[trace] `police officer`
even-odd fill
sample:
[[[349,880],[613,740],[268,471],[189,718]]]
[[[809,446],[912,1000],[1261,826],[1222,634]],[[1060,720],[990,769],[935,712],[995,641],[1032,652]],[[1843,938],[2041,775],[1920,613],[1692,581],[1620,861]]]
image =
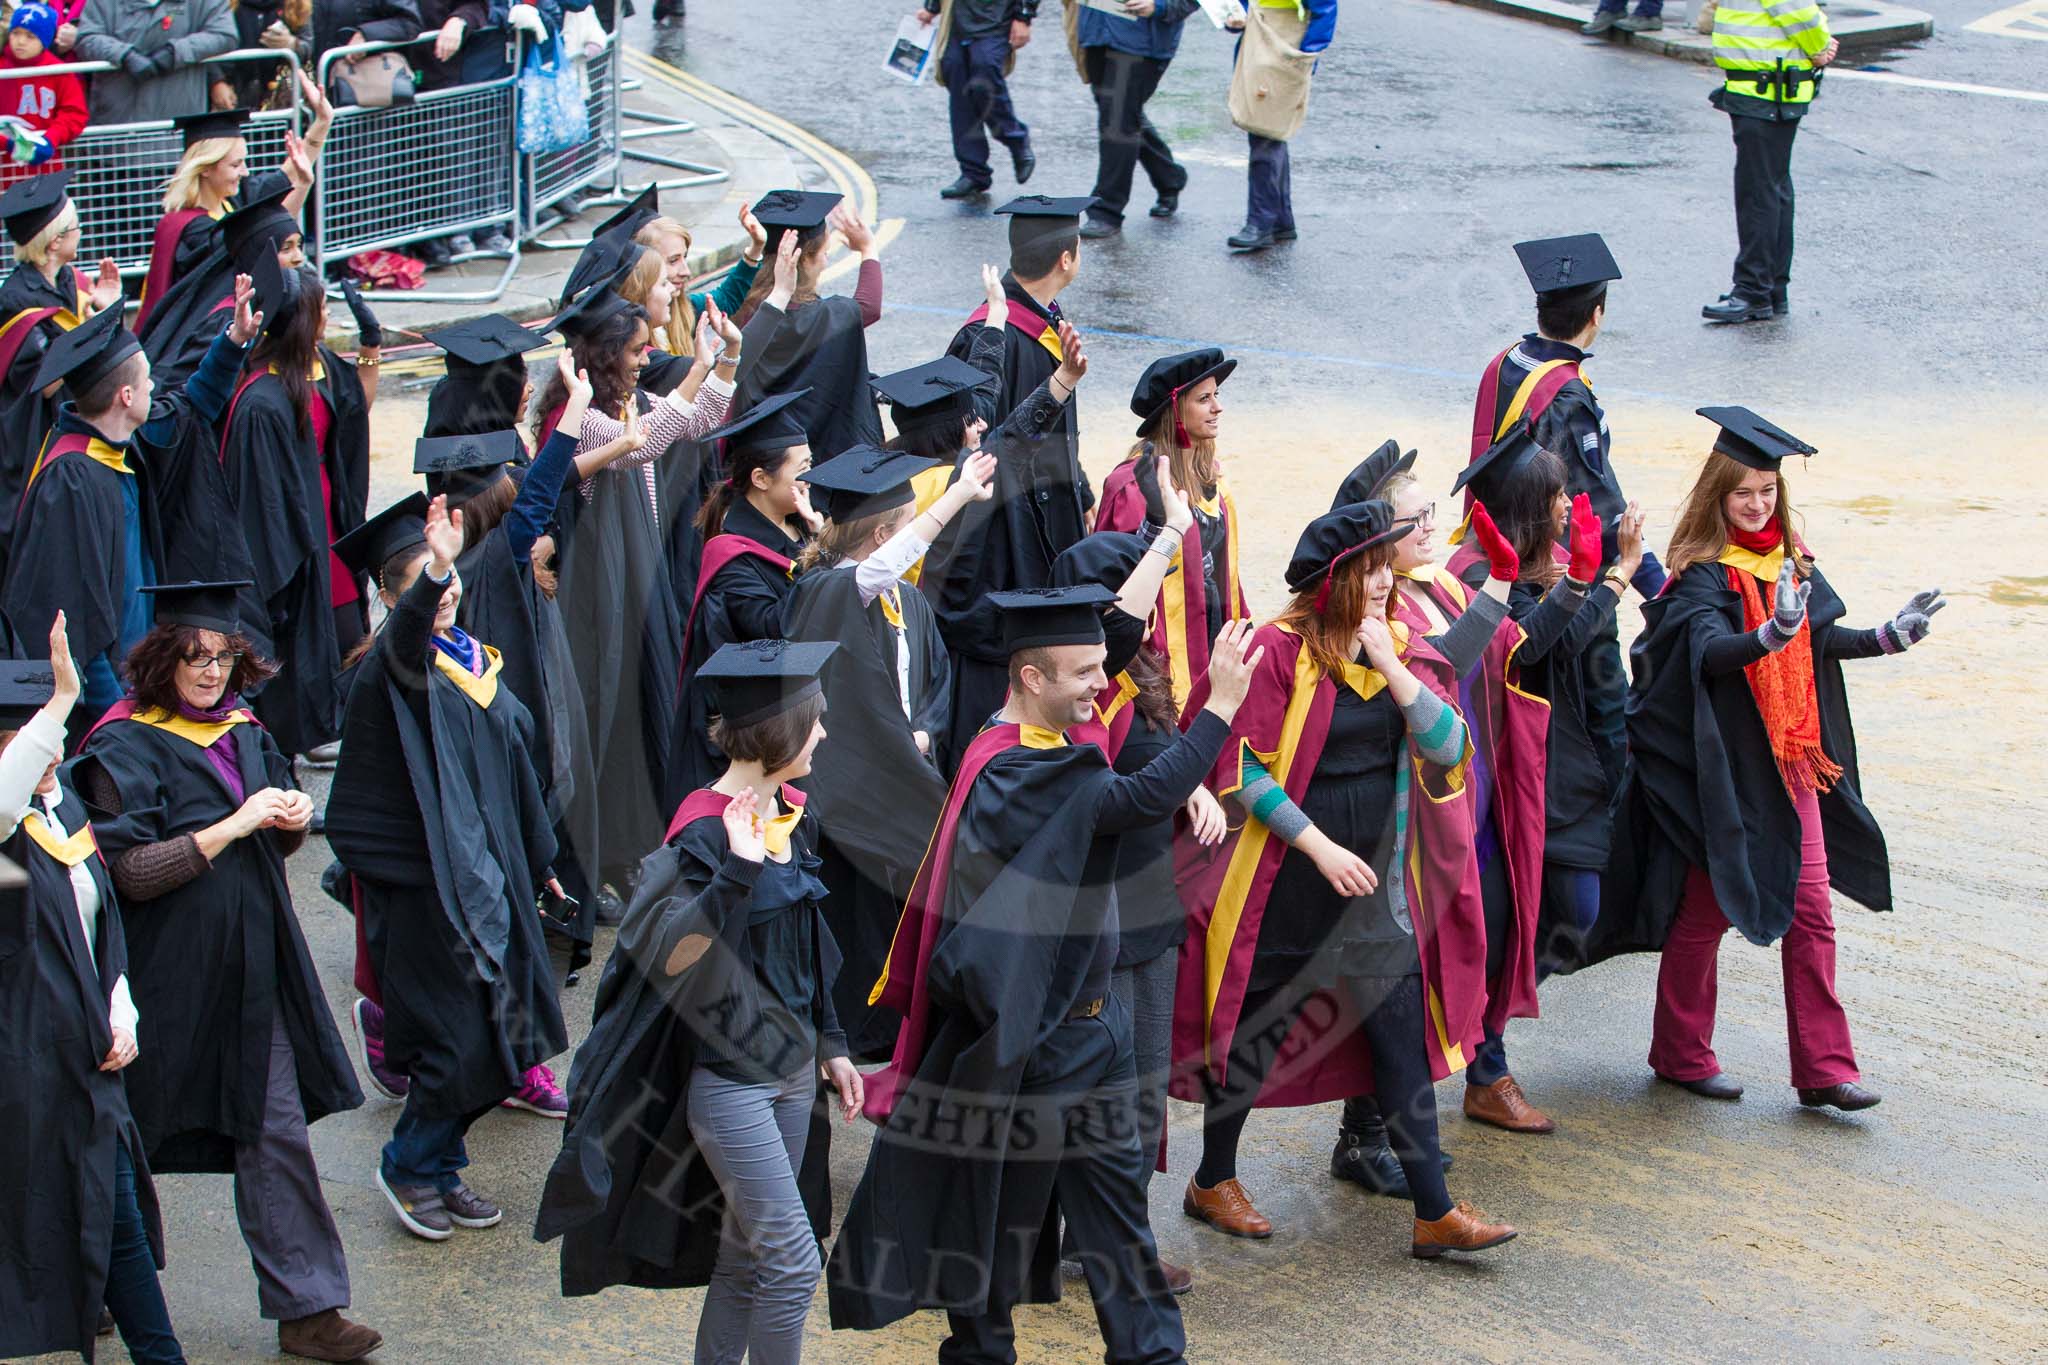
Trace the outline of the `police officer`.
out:
[[[1794,193],[1790,170],[1792,147],[1800,121],[1818,92],[1819,70],[1835,59],[1839,47],[1816,0],[1720,0],[1714,15],[1713,49],[1725,81],[1710,100],[1730,116],[1736,152],[1734,186],[1739,247],[1730,291],[1701,312],[1708,321],[1737,324],[1769,319],[1789,311],[1787,295],[1793,247]]]
[[[927,0],[917,17],[922,24],[939,23],[932,48],[938,54],[937,81],[948,90],[951,137],[961,175],[939,193],[944,200],[974,200],[987,192],[993,181],[989,143],[990,133],[1009,149],[1016,183],[1027,183],[1036,165],[1027,127],[1015,112],[1005,79],[1014,66],[1016,51],[1027,45],[1040,0]]]

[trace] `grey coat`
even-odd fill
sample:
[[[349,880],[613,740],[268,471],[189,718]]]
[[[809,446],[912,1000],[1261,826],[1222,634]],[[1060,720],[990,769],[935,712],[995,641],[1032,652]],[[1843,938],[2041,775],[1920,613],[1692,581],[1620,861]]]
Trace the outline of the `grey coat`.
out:
[[[89,106],[93,124],[113,124],[161,120],[206,110],[208,101],[207,59],[235,48],[237,40],[236,22],[228,0],[166,0],[151,6],[136,0],[88,0],[79,19],[76,59],[106,61],[118,67],[132,49],[147,57],[169,45],[177,56],[171,72],[138,80],[119,70],[91,76]]]

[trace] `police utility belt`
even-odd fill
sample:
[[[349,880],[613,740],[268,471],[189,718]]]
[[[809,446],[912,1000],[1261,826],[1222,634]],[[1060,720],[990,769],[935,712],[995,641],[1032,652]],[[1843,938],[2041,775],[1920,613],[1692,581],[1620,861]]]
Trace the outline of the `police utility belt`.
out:
[[[1753,84],[1759,97],[1767,98],[1773,86],[1781,86],[1787,99],[1795,98],[1801,85],[1811,81],[1817,92],[1823,73],[1817,69],[1806,67],[1785,68],[1782,61],[1775,70],[1761,70],[1753,72],[1727,71],[1725,85]]]

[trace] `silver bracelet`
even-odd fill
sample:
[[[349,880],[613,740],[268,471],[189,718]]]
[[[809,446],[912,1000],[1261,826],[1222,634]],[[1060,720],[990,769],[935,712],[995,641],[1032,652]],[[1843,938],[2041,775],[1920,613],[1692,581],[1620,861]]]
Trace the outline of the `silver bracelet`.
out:
[[[1171,562],[1182,545],[1182,535],[1169,527],[1161,530],[1147,549],[1147,553],[1157,553]],[[1171,545],[1167,544],[1171,536]]]

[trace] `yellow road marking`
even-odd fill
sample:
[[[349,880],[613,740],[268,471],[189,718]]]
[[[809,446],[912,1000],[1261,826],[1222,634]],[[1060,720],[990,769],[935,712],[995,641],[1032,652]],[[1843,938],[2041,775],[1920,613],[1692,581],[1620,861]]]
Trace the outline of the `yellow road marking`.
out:
[[[2048,41],[2048,0],[2024,0],[2024,2],[1985,16],[1964,26],[1965,30],[2009,37]]]

